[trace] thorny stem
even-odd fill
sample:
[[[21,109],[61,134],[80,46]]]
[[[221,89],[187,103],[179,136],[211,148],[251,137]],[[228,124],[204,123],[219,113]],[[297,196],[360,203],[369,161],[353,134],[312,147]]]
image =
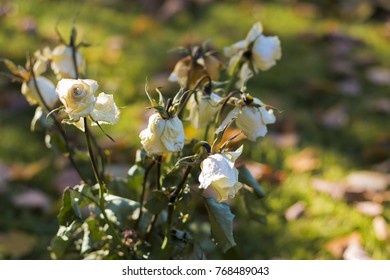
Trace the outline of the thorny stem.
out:
[[[143,212],[143,207],[145,198],[146,188],[147,179],[150,172],[155,163],[154,159],[147,167],[145,170],[144,176],[143,179],[142,190],[140,198],[140,203],[139,201],[140,207],[139,214],[138,218],[134,227],[134,230],[138,230],[137,229],[142,218]]]
[[[65,143],[66,149],[68,152],[68,157],[71,164],[76,171],[84,182],[88,183],[88,181],[83,175],[81,171],[74,160],[71,148],[69,144],[69,141],[60,123],[56,117],[52,115],[53,116],[51,116],[59,132]],[[32,76],[34,86],[39,97],[44,107],[47,112],[51,112],[51,108],[48,105],[44,99],[37,82],[35,74],[33,68],[33,64],[31,56],[30,59],[30,69],[29,69]]]

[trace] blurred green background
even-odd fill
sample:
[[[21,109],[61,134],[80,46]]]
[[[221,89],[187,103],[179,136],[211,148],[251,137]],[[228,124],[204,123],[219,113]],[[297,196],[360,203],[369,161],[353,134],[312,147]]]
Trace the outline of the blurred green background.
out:
[[[214,48],[221,52],[224,47],[244,38],[255,21],[262,21],[266,34],[279,36],[282,46],[283,56],[276,66],[251,80],[248,85],[249,92],[281,110],[274,125],[269,126],[270,134],[256,143],[243,142],[246,146],[243,159],[248,159],[251,170],[269,195],[262,201],[267,217],[266,225],[250,219],[245,210],[243,197],[238,196],[234,202],[236,247],[225,254],[206,248],[208,258],[271,259],[339,259],[363,258],[390,259],[389,233],[390,209],[389,175],[390,167],[390,8],[386,1],[342,1],[328,0],[306,1],[283,0],[278,1],[156,0],[135,1],[113,0],[64,1],[38,0],[0,0],[0,58],[8,58],[21,65],[25,64],[27,54],[46,46],[54,46],[59,42],[55,28],[67,39],[75,19],[79,39],[92,45],[81,50],[88,62],[88,77],[97,80],[102,90],[113,94],[122,112],[119,124],[105,129],[117,142],[113,144],[102,136],[99,140],[103,146],[111,149],[112,172],[123,176],[134,159],[134,151],[140,147],[137,136],[146,122],[144,85],[147,78],[151,89],[161,86],[164,92],[175,93],[178,86],[166,81],[178,57],[172,49],[209,40]],[[63,157],[45,148],[43,131],[30,132],[30,121],[34,113],[20,93],[20,84],[11,82],[5,74],[0,79],[0,259],[49,259],[47,248],[58,227],[56,220],[63,188],[79,180]],[[6,68],[1,64],[1,72],[6,73]]]

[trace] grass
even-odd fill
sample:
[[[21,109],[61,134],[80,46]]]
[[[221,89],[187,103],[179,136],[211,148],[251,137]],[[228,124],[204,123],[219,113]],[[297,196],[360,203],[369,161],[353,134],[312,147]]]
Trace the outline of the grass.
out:
[[[329,180],[341,180],[354,170],[368,169],[385,158],[367,157],[367,153],[380,139],[388,137],[389,117],[385,115],[370,111],[367,105],[373,98],[386,97],[388,89],[368,82],[362,70],[357,73],[357,78],[362,87],[362,94],[355,97],[343,96],[334,85],[340,78],[334,76],[329,63],[329,41],[322,38],[332,30],[349,35],[364,41],[364,45],[355,50],[351,57],[367,54],[379,61],[381,65],[389,67],[388,40],[382,36],[385,28],[379,23],[323,18],[316,14],[302,14],[294,6],[271,3],[261,5],[246,1],[235,3],[222,1],[197,9],[194,14],[183,12],[164,23],[159,23],[151,15],[143,14],[138,6],[109,4],[104,1],[56,1],[42,0],[36,1],[16,0],[17,12],[2,19],[0,42],[0,56],[9,58],[19,63],[24,63],[26,53],[48,44],[56,45],[55,25],[66,39],[75,18],[80,40],[90,42],[93,46],[82,50],[89,63],[88,72],[91,78],[98,80],[102,90],[114,94],[118,104],[123,107],[120,124],[106,130],[125,147],[115,151],[129,166],[133,159],[129,157],[139,145],[137,136],[144,123],[144,108],[146,100],[143,90],[146,77],[152,87],[163,83],[165,93],[174,91],[175,87],[163,81],[175,64],[175,55],[167,52],[176,46],[191,42],[197,42],[212,38],[212,44],[218,49],[242,39],[255,21],[262,20],[266,33],[280,36],[284,57],[275,67],[248,84],[248,88],[264,102],[274,105],[284,112],[278,115],[278,124],[269,127],[272,132],[295,131],[299,137],[298,145],[290,148],[280,148],[267,138],[250,147],[252,159],[285,172],[285,179],[277,185],[268,181],[262,183],[268,194],[264,201],[268,223],[264,225],[247,220],[240,196],[234,209],[239,222],[235,233],[238,248],[226,255],[210,253],[211,257],[220,258],[235,257],[253,259],[330,259],[335,258],[324,248],[327,241],[357,231],[361,234],[364,247],[374,259],[390,259],[389,243],[376,240],[371,224],[372,219],[361,214],[342,200],[338,201],[317,192],[311,186],[312,177],[320,177]],[[0,113],[0,160],[7,164],[18,162],[29,164],[49,154],[43,143],[43,134],[29,132],[29,123],[34,111],[24,106],[17,110],[2,106]],[[1,215],[0,233],[15,229],[43,237],[35,249],[23,258],[47,258],[46,247],[50,237],[56,230],[55,217],[37,212],[30,213],[13,207],[11,200],[17,189],[1,198]],[[316,170],[298,174],[289,169],[285,159],[307,147],[315,147],[321,166]],[[339,130],[327,129],[320,125],[318,116],[336,104],[345,105],[350,124]],[[302,201],[306,207],[305,217],[293,222],[286,222],[284,211],[297,201]],[[53,186],[53,176],[46,176],[46,172],[35,179],[24,183],[35,188],[46,190]],[[9,84],[5,78],[0,77],[0,97],[18,95],[19,85]],[[29,18],[35,21],[38,29],[33,34],[23,31],[22,23]],[[59,194],[49,192],[53,199],[59,200]],[[389,210],[385,209],[383,216],[389,221]],[[314,39],[303,40],[305,34],[310,34]],[[308,90],[308,85],[317,85],[315,90]]]

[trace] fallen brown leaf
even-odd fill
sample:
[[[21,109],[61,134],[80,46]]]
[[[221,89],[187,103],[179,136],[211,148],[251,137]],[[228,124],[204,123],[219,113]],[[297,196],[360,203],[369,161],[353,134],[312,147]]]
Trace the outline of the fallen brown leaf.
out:
[[[310,148],[305,148],[305,149],[298,153],[288,157],[287,160],[287,164],[290,169],[294,172],[298,173],[302,173],[314,170],[320,167],[320,162],[317,157],[317,152],[314,148],[308,147]]]
[[[348,185],[347,189],[357,191],[371,191],[375,192],[382,191],[386,190],[387,187],[390,182],[390,175],[384,173],[372,171],[356,171],[358,172],[353,172],[347,176],[346,181],[347,185]]]
[[[359,233],[358,232],[354,232],[350,234],[345,236],[335,238],[335,239],[331,240],[325,244],[325,249],[330,253],[336,258],[339,259],[343,257],[344,252],[348,246],[351,242],[360,242],[361,237]]]
[[[247,161],[246,163],[245,161],[245,165],[252,175],[256,180],[259,180],[265,177],[265,178],[269,178],[271,175],[273,171],[271,166],[264,164],[259,163],[254,161]]]
[[[300,218],[304,215],[305,210],[305,206],[303,202],[299,201],[301,202],[298,202],[289,207],[285,212],[285,217],[287,220],[288,221],[293,221]]]
[[[299,137],[297,133],[291,132],[287,133],[275,133],[269,134],[269,138],[270,138],[272,143],[278,148],[291,148],[296,147],[299,141]]]
[[[23,181],[27,181],[34,177],[36,175],[44,170],[48,167],[50,163],[48,159],[43,158],[35,162],[26,165],[24,164],[18,163],[11,165],[11,179],[14,180]]]
[[[385,219],[381,216],[378,216],[373,219],[373,226],[375,234],[378,240],[384,241],[388,239],[389,237],[389,232],[388,225]]]
[[[317,178],[315,178],[311,181],[313,186],[317,191],[322,192],[329,194],[332,198],[336,199],[340,199],[344,197],[346,185],[344,183],[340,182],[334,182],[321,179]]]
[[[364,201],[362,202],[357,202],[355,206],[357,210],[365,215],[370,216],[376,216],[382,214],[383,210],[383,206],[381,204],[373,202],[368,201]]]

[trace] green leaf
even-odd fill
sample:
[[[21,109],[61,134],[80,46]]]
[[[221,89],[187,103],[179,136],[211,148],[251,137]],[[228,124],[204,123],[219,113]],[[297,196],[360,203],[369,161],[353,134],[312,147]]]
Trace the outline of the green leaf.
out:
[[[65,254],[73,239],[72,236],[75,230],[79,228],[80,224],[75,221],[74,221],[67,226],[60,225],[59,229],[55,237],[52,239],[51,244],[49,250],[50,250],[50,254],[52,259],[63,259]]]
[[[87,197],[92,198],[94,197],[92,193],[90,185],[82,184],[84,185],[79,185],[72,188],[67,187],[64,192],[63,197],[63,204],[59,212],[58,216],[58,220],[60,225],[67,226],[75,220],[78,219],[82,219],[81,207],[82,208],[86,206],[92,201]]]
[[[145,208],[147,208],[150,213],[154,214],[158,214],[164,210],[167,206],[169,202],[169,194],[166,193],[162,191],[155,191],[150,194],[150,198],[146,204],[145,203]]]
[[[231,212],[229,205],[222,203],[218,203],[212,198],[208,198],[206,201],[206,206],[208,214],[211,227],[211,232],[217,244],[222,250],[224,253],[232,247],[236,245],[233,235],[233,222],[234,216]]]
[[[136,164],[129,169],[128,174],[128,184],[130,189],[136,189],[141,190],[144,178],[145,170],[143,167]]]
[[[243,165],[238,168],[239,174],[238,178],[239,182],[243,183],[247,185],[253,189],[258,198],[262,198],[265,197],[266,193],[265,192],[261,186],[256,180],[250,172],[246,167],[247,166]]]

